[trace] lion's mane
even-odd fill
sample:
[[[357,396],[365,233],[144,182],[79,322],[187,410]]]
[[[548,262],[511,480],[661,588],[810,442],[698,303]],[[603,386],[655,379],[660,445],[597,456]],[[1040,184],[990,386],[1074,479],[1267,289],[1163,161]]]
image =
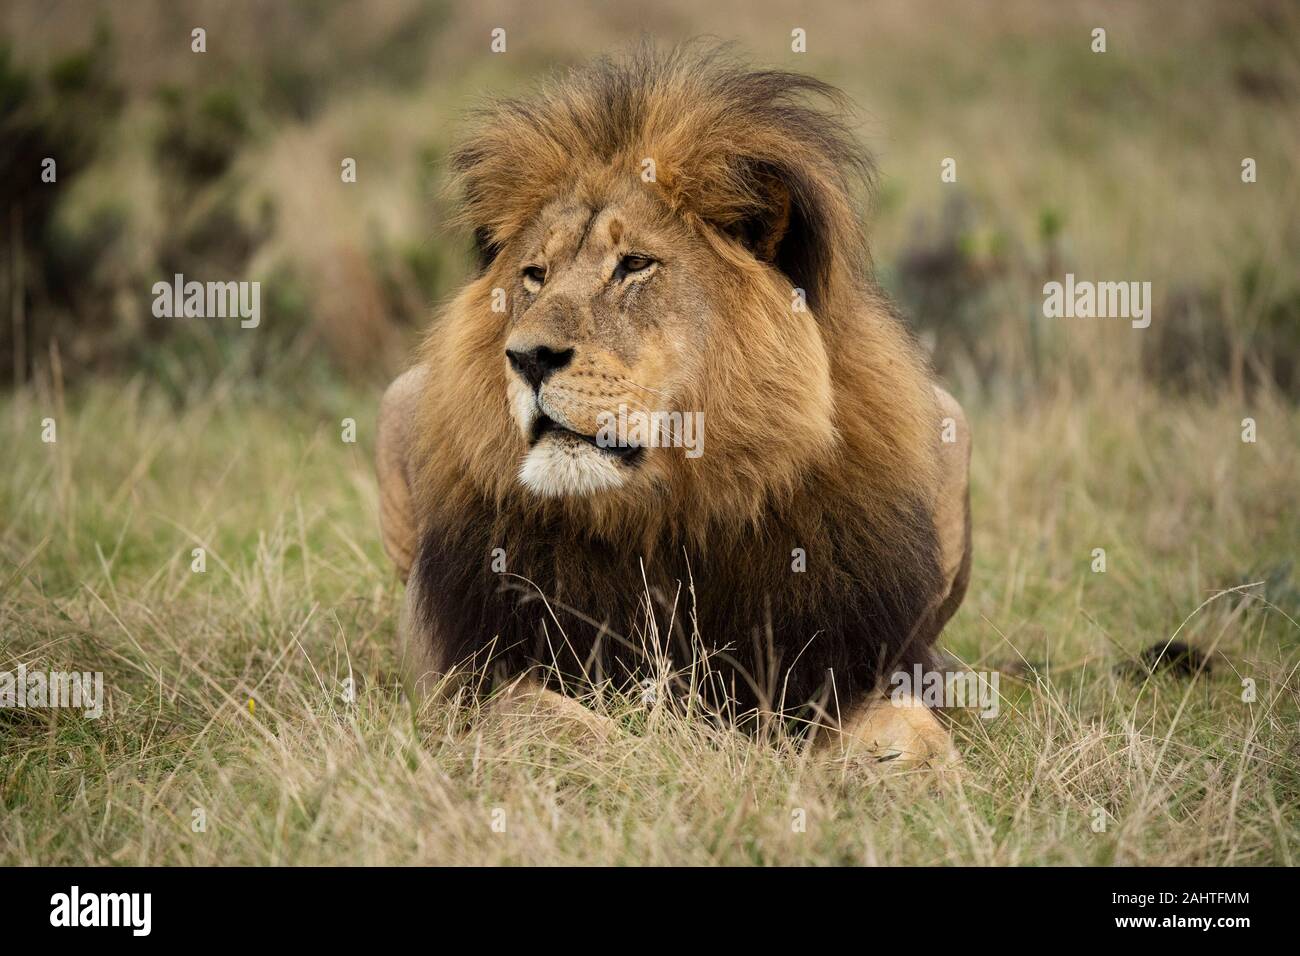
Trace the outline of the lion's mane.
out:
[[[420,415],[415,479],[421,538],[411,580],[417,619],[446,665],[471,662],[517,672],[541,662],[567,673],[623,681],[645,671],[645,649],[654,642],[679,666],[693,657],[692,633],[713,657],[721,689],[742,706],[790,707],[816,700],[839,708],[872,688],[888,669],[929,663],[941,585],[933,512],[940,427],[930,374],[918,347],[872,279],[855,200],[855,180],[869,180],[870,166],[844,125],[840,94],[818,80],[788,72],[747,70],[724,53],[687,48],[665,54],[646,49],[571,72],[529,98],[498,102],[479,113],[474,130],[453,157],[462,199],[461,220],[476,237],[484,270],[442,311],[421,352],[429,380]],[[747,362],[771,343],[772,331],[755,322],[711,356],[707,380],[696,383],[709,428],[708,451],[677,484],[652,494],[554,500],[533,497],[515,480],[523,441],[509,422],[500,339],[488,317],[498,255],[564,184],[592,183],[602,174],[637,175],[643,157],[657,157],[657,190],[681,221],[714,241],[728,265],[716,278],[736,322],[790,308],[790,285],[804,290],[826,350],[822,380],[793,360],[785,373],[817,391],[831,421],[823,452],[810,457],[789,437],[820,425],[780,406],[746,377]],[[785,215],[784,238],[772,264],[789,282],[781,288],[728,237],[769,226],[772,215]],[[790,202],[774,213],[763,184],[781,182]],[[493,568],[494,555],[504,556],[506,574]],[[807,570],[796,570],[800,548]]]

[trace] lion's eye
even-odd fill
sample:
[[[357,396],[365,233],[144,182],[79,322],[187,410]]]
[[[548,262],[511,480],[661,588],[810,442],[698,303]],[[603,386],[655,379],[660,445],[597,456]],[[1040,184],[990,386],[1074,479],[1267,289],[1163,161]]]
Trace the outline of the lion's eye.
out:
[[[546,275],[546,271],[543,267],[535,266],[528,266],[523,269],[523,275],[526,281],[541,286],[545,281]]]
[[[627,254],[620,259],[613,273],[612,281],[621,282],[631,275],[645,273],[657,262],[649,256],[637,254]]]

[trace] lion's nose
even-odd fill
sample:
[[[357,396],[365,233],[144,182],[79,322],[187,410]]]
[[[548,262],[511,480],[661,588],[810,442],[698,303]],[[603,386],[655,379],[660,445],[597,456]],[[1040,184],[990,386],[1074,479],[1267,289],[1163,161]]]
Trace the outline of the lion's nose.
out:
[[[538,346],[533,348],[524,350],[507,349],[506,354],[512,367],[534,390],[538,390],[547,377],[554,372],[567,366],[573,360],[574,352],[573,348],[558,350],[545,346]]]

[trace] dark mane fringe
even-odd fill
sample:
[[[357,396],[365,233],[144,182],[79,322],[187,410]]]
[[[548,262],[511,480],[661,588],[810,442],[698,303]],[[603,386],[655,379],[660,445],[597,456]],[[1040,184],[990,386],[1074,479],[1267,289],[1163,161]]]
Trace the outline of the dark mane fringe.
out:
[[[570,680],[627,685],[652,672],[656,654],[667,656],[676,668],[688,667],[701,644],[718,681],[738,711],[793,711],[812,703],[832,710],[879,686],[894,670],[934,666],[926,618],[939,576],[934,528],[926,509],[916,502],[900,502],[898,518],[911,532],[904,546],[875,534],[869,524],[822,512],[806,513],[796,520],[774,513],[768,525],[738,537],[714,553],[691,552],[679,541],[664,538],[645,551],[618,545],[557,520],[544,527],[522,527],[495,514],[486,500],[459,521],[425,529],[410,584],[417,589],[416,615],[426,634],[437,634],[443,662],[515,675],[536,666],[551,667]],[[659,645],[644,643],[647,588],[661,629]],[[792,550],[808,541],[805,572],[792,571]],[[492,555],[498,547],[506,553],[504,574],[492,569]],[[673,629],[667,630],[669,610],[676,604]]]

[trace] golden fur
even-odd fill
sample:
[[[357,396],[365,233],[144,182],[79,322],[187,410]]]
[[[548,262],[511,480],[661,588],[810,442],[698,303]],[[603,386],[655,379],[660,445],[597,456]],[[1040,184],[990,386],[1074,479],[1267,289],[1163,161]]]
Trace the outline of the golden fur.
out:
[[[620,61],[602,61],[550,84],[532,98],[500,102],[487,109],[455,156],[463,223],[478,240],[483,269],[443,310],[420,350],[418,396],[402,424],[401,470],[418,542],[389,550],[412,569],[409,626],[431,669],[491,661],[515,674],[538,662],[618,680],[634,677],[644,648],[630,646],[647,590],[658,614],[677,604],[676,631],[662,635],[663,651],[685,664],[692,617],[705,647],[735,667],[715,690],[748,705],[769,708],[862,699],[892,667],[931,661],[929,647],[964,592],[969,534],[958,535],[958,558],[942,553],[936,511],[964,518],[964,460],[957,507],[942,458],[940,405],[924,357],[873,281],[853,199],[855,178],[870,171],[841,122],[840,94],[815,79],[782,72],[747,70],[717,52],[639,50]],[[703,412],[705,452],[693,460],[675,448],[648,448],[632,466],[584,443],[600,413],[619,407]],[[512,358],[538,349],[565,362],[535,387]],[[539,415],[564,427],[538,439]],[[796,548],[806,554],[806,571],[794,568]],[[508,574],[492,563],[500,548]]]

